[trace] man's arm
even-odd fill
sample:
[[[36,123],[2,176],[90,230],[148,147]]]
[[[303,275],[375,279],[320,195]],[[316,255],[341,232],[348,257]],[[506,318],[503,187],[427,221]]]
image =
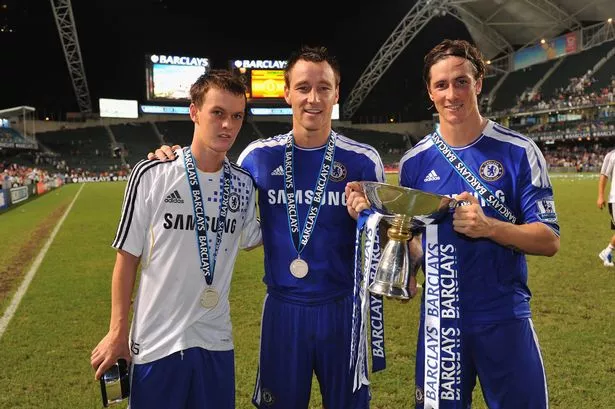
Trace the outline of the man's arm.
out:
[[[604,195],[606,187],[608,181],[608,177],[606,175],[602,174],[599,176],[598,191],[597,206],[599,209],[603,209],[606,202]]]
[[[605,156],[601,167],[599,180],[598,187],[598,195],[597,204],[598,208],[602,209],[607,201],[604,196],[605,191],[608,183],[608,175],[613,175],[613,167],[614,165],[613,160],[613,156],[615,153],[615,151],[609,151]]]
[[[140,258],[122,250],[118,250],[112,278],[112,295],[111,314],[109,331],[94,349],[91,355],[91,365],[96,370],[95,377],[98,380],[106,370],[110,368],[118,359],[123,358],[130,362],[130,352],[128,343],[129,333],[129,313],[131,305],[131,298],[135,282],[137,269],[139,264]]]
[[[257,215],[256,198],[256,191],[254,187],[248,199],[248,209],[241,236],[240,247],[244,250],[249,251],[262,245],[262,233],[260,225],[260,220]]]
[[[478,202],[478,199],[468,192],[464,192],[455,198],[459,201],[469,201],[469,205],[460,206],[455,209],[453,224],[454,230],[472,238],[487,238],[501,245],[514,248],[528,254],[548,256],[554,256],[560,248],[560,237],[544,223],[539,222],[517,225],[486,216]]]

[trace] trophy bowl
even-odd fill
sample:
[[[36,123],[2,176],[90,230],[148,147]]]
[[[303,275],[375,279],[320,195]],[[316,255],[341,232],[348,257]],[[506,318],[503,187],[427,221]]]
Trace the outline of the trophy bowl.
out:
[[[418,261],[411,264],[408,245],[412,235],[412,231],[426,225],[439,222],[456,204],[456,200],[449,197],[380,182],[361,181],[363,191],[373,210],[381,214],[390,225],[387,231],[388,241],[382,253],[373,282],[367,287],[371,293],[395,299],[406,300],[411,298],[408,288],[409,284],[410,272]]]

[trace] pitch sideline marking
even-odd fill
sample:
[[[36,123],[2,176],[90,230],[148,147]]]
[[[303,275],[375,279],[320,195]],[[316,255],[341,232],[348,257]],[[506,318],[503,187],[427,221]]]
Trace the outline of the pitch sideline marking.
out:
[[[45,256],[50,246],[63,223],[73,206],[86,183],[83,183],[67,209],[55,227],[47,241],[41,249],[26,275],[20,286],[14,295],[9,306],[8,306],[0,320],[0,339],[2,336],[15,313],[20,303]]]

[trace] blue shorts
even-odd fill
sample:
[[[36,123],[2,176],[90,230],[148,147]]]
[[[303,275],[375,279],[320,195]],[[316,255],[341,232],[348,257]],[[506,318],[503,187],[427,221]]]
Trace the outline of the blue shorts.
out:
[[[461,344],[462,349],[461,364],[461,408],[467,409],[471,407],[473,390],[478,376],[486,404],[491,409],[548,409],[548,399],[546,379],[542,358],[531,318],[522,319],[490,324],[463,325]],[[417,347],[416,374],[416,409],[423,409],[424,356],[423,345],[424,340],[423,321],[421,323]],[[453,408],[451,402],[440,399],[440,409]]]
[[[149,363],[133,365],[131,379],[130,409],[235,409],[235,390],[234,351],[210,351],[200,348],[191,348],[181,352],[177,352],[161,359]]]
[[[326,304],[306,305],[287,302],[268,294],[265,300],[261,332],[260,362],[253,400],[255,407],[263,409],[305,409],[309,406],[313,374],[318,378],[323,406],[328,409],[365,409],[369,407],[370,394],[368,386],[361,387],[357,392],[353,393],[353,375],[350,370],[349,366],[352,325],[353,300],[351,295]]]

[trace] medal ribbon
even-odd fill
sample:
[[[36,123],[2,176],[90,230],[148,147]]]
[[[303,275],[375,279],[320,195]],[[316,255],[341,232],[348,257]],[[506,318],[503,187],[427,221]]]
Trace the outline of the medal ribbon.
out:
[[[366,374],[367,346],[368,332],[370,337],[372,364],[372,372],[376,372],[386,368],[386,358],[384,342],[384,318],[382,297],[369,292],[368,287],[373,281],[380,259],[380,246],[378,228],[382,215],[371,210],[367,210],[360,213],[357,223],[357,228],[355,242],[355,268],[354,277],[355,283],[350,365],[354,372],[353,392],[369,382]]]
[[[230,194],[231,182],[231,170],[227,159],[224,160],[222,176],[220,180],[219,216],[216,228],[216,238],[214,252],[211,256],[210,249],[207,238],[207,222],[205,216],[205,210],[197,171],[190,147],[183,148],[186,174],[191,192],[195,222],[196,240],[199,251],[200,268],[208,285],[212,285],[215,269],[216,258],[221,243],[227,214]]]
[[[424,382],[423,386],[424,400],[424,409],[437,409],[441,406],[448,408],[461,408],[461,327],[457,252],[455,244],[443,238],[453,237],[451,222],[426,225],[425,238],[424,270],[425,274],[424,305]]]
[[[503,220],[516,224],[517,218],[511,210],[486,186],[479,179],[472,171],[458,156],[455,152],[444,140],[439,133],[437,128],[431,136],[432,141],[438,150],[451,166],[473,190],[477,192],[497,213]]]
[[[299,231],[299,225],[298,208],[296,198],[296,191],[294,181],[294,138],[291,133],[288,135],[285,147],[284,162],[286,201],[289,228],[294,246],[299,256],[308,242],[314,229],[320,208],[326,199],[326,189],[332,169],[332,165],[334,160],[336,135],[333,131],[329,136],[319,173],[314,189],[314,195],[309,208],[302,228]]]

